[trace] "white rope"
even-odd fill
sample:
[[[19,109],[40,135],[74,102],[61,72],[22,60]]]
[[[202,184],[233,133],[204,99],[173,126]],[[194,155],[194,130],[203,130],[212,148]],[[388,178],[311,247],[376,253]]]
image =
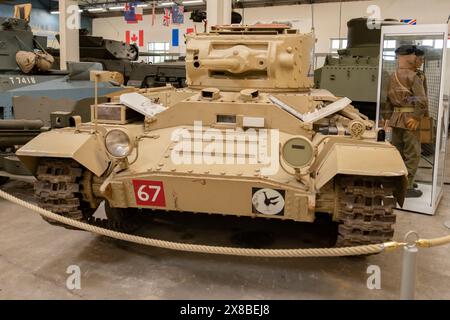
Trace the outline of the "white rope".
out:
[[[139,244],[167,249],[189,252],[242,256],[265,257],[330,257],[347,256],[364,255],[380,253],[386,249],[394,249],[404,245],[403,243],[392,242],[360,246],[336,248],[289,249],[255,249],[201,245],[181,243],[143,237],[124,233],[102,228],[61,216],[20,199],[0,190],[0,197],[11,202],[38,213],[44,217],[76,228],[117,239]],[[450,236],[425,241],[434,245],[440,245],[450,243]],[[424,241],[423,239],[417,242]]]

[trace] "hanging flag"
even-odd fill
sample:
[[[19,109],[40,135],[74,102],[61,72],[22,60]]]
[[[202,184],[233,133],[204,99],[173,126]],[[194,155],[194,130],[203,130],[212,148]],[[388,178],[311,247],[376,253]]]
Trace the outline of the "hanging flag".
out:
[[[174,3],[172,7],[172,23],[175,24],[183,24],[184,22],[184,6],[179,5],[175,3]]]
[[[415,25],[417,24],[417,20],[415,19],[402,19],[399,21],[407,24],[410,25]]]
[[[170,24],[171,17],[170,12],[171,11],[167,8],[165,8],[164,11],[163,22],[163,26],[169,26]]]
[[[127,23],[130,24],[135,24],[139,22],[137,21],[142,21],[143,17],[143,10],[142,8],[138,8],[136,3],[132,2],[134,3],[127,3],[125,4],[124,13],[124,17]]]
[[[143,19],[143,7],[136,7],[135,10],[136,21],[142,21]]]
[[[178,47],[179,45],[179,29],[172,29],[172,46],[174,47]]]
[[[156,1],[153,1],[152,6],[152,26],[156,25],[155,24],[156,16]]]
[[[127,44],[133,44],[131,43],[138,44],[139,47],[143,47],[144,45],[144,31],[140,29],[137,36],[135,32],[134,32],[127,30],[125,36],[125,40]]]

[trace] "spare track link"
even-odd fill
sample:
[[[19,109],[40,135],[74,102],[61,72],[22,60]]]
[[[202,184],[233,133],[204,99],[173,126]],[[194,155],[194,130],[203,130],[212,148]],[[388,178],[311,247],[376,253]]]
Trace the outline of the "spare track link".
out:
[[[42,159],[38,165],[37,174],[37,180],[34,187],[35,195],[38,200],[38,205],[42,208],[66,217],[87,223],[99,227],[118,231],[122,231],[128,229],[128,225],[114,221],[93,217],[95,209],[90,207],[88,202],[83,197],[83,176],[89,173],[84,170],[76,161],[69,159]],[[69,229],[73,229],[73,227],[61,224],[55,221],[44,218],[49,223],[55,225],[62,226]]]
[[[396,217],[393,211],[396,205],[396,200],[393,194],[395,184],[392,178],[375,177],[365,176],[341,176],[338,182],[339,191],[338,196],[339,205],[338,220],[340,224],[338,228],[338,237],[336,245],[338,247],[361,245],[381,243],[392,240],[394,232],[393,226],[396,221]]]

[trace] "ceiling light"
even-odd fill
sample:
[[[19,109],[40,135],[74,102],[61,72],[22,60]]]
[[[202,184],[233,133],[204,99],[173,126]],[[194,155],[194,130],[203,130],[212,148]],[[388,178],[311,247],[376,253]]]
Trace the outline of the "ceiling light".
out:
[[[196,4],[202,4],[205,2],[202,0],[186,0],[188,1],[183,1],[182,3],[183,5]]]
[[[138,8],[144,7],[148,7],[148,4],[139,4],[135,7],[140,7]]]
[[[103,8],[91,8],[87,10],[90,12],[96,12],[105,11],[105,9]]]
[[[55,15],[59,15],[60,14],[59,11],[60,10],[56,11],[51,11],[51,14]],[[85,10],[79,9],[78,12],[81,13]]]
[[[114,7],[110,7],[107,9],[112,10],[121,10],[125,9],[125,6],[116,6]]]
[[[171,6],[175,3],[173,2],[164,2],[160,4],[159,7],[167,6]]]

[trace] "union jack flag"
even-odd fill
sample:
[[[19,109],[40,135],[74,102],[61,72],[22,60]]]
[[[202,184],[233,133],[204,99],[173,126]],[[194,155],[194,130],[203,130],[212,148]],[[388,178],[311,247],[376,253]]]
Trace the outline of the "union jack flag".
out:
[[[417,24],[417,20],[415,19],[403,19],[400,21],[409,25],[415,25]]]
[[[171,17],[171,13],[169,8],[165,8],[164,11],[163,22],[163,26],[168,26],[170,25]]]

